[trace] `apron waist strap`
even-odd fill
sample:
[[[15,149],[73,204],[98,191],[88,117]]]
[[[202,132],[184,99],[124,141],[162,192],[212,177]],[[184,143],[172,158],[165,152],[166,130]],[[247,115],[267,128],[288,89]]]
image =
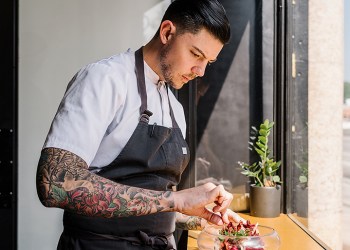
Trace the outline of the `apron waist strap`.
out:
[[[118,241],[123,240],[131,242],[132,244],[152,247],[153,249],[166,250],[170,250],[174,249],[171,244],[172,234],[166,235],[157,235],[151,236],[142,231],[138,231],[134,236],[121,236],[97,233],[76,228],[68,226],[65,226],[63,233],[72,237],[83,239],[96,240],[114,240]]]

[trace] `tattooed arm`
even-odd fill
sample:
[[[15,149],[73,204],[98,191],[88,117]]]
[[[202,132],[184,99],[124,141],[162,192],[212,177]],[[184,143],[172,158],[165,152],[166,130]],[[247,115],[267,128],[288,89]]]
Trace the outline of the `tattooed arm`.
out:
[[[172,211],[174,208],[174,203],[171,191],[165,192],[153,191],[119,184],[89,172],[87,164],[78,156],[68,151],[56,148],[46,148],[42,151],[38,166],[37,175],[37,190],[39,198],[43,205],[47,207],[58,207],[81,214],[90,216],[109,217],[121,217],[134,215],[135,216],[165,211]]]
[[[177,229],[188,230],[202,230],[207,223],[205,219],[195,216],[188,216],[180,213],[176,213],[176,227]]]
[[[40,200],[44,206],[62,208],[69,211],[85,215],[111,218],[116,217],[134,216],[145,215],[158,212],[169,212],[176,211],[188,215],[201,217],[212,223],[220,225],[224,222],[228,223],[228,218],[226,211],[232,199],[232,194],[225,191],[222,185],[217,186],[211,183],[207,183],[201,186],[175,192],[169,191],[156,191],[133,187],[120,184],[99,176],[88,171],[88,165],[78,156],[66,150],[55,148],[45,148],[42,151],[38,166],[36,181],[38,195]],[[212,212],[204,207],[211,203],[216,203]]]

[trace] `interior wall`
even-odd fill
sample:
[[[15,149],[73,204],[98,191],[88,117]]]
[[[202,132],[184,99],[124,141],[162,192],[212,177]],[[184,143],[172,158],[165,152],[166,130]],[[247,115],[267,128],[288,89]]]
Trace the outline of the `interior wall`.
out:
[[[68,0],[59,1],[51,0],[19,0],[19,7],[19,157],[19,171],[18,182],[19,196],[18,205],[19,209],[18,222],[18,249],[35,250],[55,249],[62,227],[61,219],[62,211],[58,209],[49,209],[42,206],[37,198],[35,184],[36,169],[41,149],[53,118],[68,82],[80,67],[86,64],[111,55],[124,51],[129,48],[136,49],[141,46],[158,25],[161,20],[157,17],[153,18],[154,15],[162,15],[163,8],[152,8],[158,3],[164,3],[169,1],[151,0],[117,0]],[[144,34],[145,29],[148,33]]]

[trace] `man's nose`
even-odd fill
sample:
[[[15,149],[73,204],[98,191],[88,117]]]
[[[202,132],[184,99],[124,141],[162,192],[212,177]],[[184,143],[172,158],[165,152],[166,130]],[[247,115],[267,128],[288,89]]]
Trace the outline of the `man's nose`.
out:
[[[192,73],[196,75],[197,76],[202,77],[204,75],[205,71],[205,66],[194,66],[192,69]]]

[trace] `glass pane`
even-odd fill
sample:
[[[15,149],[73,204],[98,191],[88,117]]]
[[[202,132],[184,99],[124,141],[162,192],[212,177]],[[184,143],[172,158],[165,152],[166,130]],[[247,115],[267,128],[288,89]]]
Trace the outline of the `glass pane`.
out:
[[[223,184],[226,189],[236,194],[236,199],[232,204],[232,209],[236,211],[245,211],[248,207],[248,197],[246,193],[247,179],[241,172],[238,161],[249,162],[250,153],[248,146],[250,127],[254,122],[262,120],[263,107],[262,98],[263,93],[262,89],[262,39],[261,20],[258,13],[262,11],[261,4],[256,1],[237,1],[227,0],[222,2],[227,12],[231,25],[231,42],[226,45],[215,63],[207,68],[205,76],[197,81],[197,146],[195,166],[196,170],[196,185],[202,184],[209,181],[219,184]]]
[[[307,226],[306,218],[308,214],[308,123],[307,119],[308,115],[307,108],[307,84],[302,84],[304,79],[294,79],[292,84],[291,103],[291,113],[290,117],[291,127],[291,157],[290,161],[292,168],[292,184],[293,188],[292,201],[293,211],[301,222],[306,226]]]
[[[301,3],[291,8],[290,13],[294,18],[289,25],[293,31],[292,36],[289,41],[291,45],[290,60],[294,66],[291,75],[288,94],[288,112],[287,131],[290,142],[288,146],[287,162],[289,179],[287,180],[291,182],[291,191],[290,202],[287,211],[292,213],[298,221],[307,226],[308,208],[308,119],[308,55],[307,50],[308,44],[307,19],[306,19],[308,7],[307,3]]]

